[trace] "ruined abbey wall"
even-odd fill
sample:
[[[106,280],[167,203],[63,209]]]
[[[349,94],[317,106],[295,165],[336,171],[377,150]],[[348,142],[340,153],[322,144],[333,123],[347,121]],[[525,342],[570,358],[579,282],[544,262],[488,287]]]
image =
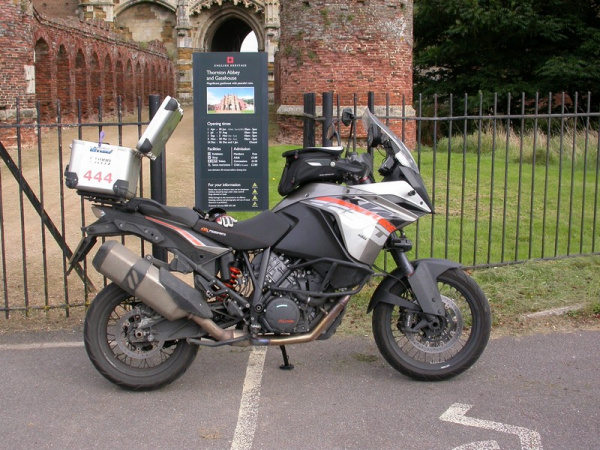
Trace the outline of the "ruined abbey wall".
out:
[[[368,91],[376,92],[376,105],[385,105],[385,95],[389,94],[392,115],[401,115],[403,103],[407,111],[412,111],[412,84],[413,4],[408,0],[366,0],[360,1],[334,0],[323,1],[309,0],[281,0],[280,18],[281,22],[279,49],[276,65],[276,82],[275,101],[280,106],[278,112],[289,119],[279,120],[284,135],[296,135],[299,127],[303,94],[309,92],[321,93],[332,91],[340,98],[341,106],[351,106],[353,101],[353,94],[358,94],[358,105],[366,105]],[[408,139],[414,139],[414,132]]]
[[[67,122],[79,115],[84,119],[98,116],[98,97],[103,96],[102,114],[115,113],[120,96],[122,112],[133,111],[139,97],[147,102],[148,94],[155,93],[162,95],[175,95],[175,67],[162,43],[156,42],[141,46],[114,32],[108,24],[102,21],[82,21],[73,18],[69,19],[47,18],[38,13],[30,3],[9,0],[0,3],[0,46],[6,50],[0,57],[3,69],[0,74],[0,124],[14,123],[16,119],[16,99],[19,99],[20,120],[32,123],[36,118],[35,108],[38,101],[43,122],[56,120],[58,102],[61,109],[61,120]],[[8,146],[16,140],[14,130],[0,129],[0,139]]]
[[[80,0],[0,0],[0,44],[5,51],[0,57],[3,69],[0,87],[0,124],[15,112],[14,98],[19,97],[24,114],[29,114],[36,100],[40,102],[44,118],[55,116],[56,99],[60,101],[63,113],[68,116],[76,113],[77,99],[81,100],[81,113],[84,117],[93,115],[97,96],[102,94],[107,112],[115,111],[117,97],[121,95],[125,111],[131,108],[137,97],[145,99],[149,93],[174,94],[185,104],[193,99],[192,54],[199,51],[232,51],[251,30],[257,36],[258,50],[268,52],[270,84],[278,111],[278,120],[284,140],[300,142],[303,93],[332,91],[339,96],[341,106],[349,106],[357,93],[359,106],[366,105],[368,91],[376,92],[376,105],[383,105],[388,93],[392,116],[410,115],[412,108],[412,64],[413,0],[154,0],[143,2],[135,0]]]

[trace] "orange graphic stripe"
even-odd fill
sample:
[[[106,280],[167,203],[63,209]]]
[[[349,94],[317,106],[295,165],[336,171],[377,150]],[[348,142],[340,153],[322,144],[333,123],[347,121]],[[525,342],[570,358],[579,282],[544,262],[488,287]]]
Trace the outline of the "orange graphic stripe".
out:
[[[319,197],[317,200],[328,202],[340,205],[371,217],[376,220],[378,224],[385,228],[388,232],[392,233],[396,230],[396,226],[395,226],[390,222],[377,214],[370,211],[366,209],[352,203],[339,199],[331,197]]]

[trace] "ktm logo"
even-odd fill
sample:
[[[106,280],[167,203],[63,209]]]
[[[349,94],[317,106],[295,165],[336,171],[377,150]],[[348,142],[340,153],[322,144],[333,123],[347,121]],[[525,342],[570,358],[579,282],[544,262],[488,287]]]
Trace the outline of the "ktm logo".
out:
[[[209,231],[209,229],[205,227],[203,227],[199,230],[204,233],[210,232]]]

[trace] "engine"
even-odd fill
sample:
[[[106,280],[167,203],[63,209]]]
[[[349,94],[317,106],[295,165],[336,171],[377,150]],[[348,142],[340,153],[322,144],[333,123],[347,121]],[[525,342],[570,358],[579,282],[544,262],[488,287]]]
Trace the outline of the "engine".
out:
[[[290,273],[291,260],[283,255],[270,254],[265,280],[264,288],[268,287],[277,292],[277,287],[297,290],[297,292],[282,292],[266,294],[262,299],[260,305],[255,305],[256,309],[261,311],[259,321],[265,331],[276,333],[301,333],[309,331],[311,322],[316,318],[318,311],[317,307],[322,304],[325,299],[311,297],[307,295],[306,291],[320,290],[323,279],[317,272],[307,268],[297,269]],[[257,276],[259,272],[263,254],[259,254],[253,261],[253,270]]]

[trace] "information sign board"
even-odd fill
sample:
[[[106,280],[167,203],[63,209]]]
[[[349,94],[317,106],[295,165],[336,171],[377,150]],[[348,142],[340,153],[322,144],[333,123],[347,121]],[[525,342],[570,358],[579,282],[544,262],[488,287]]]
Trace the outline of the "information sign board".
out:
[[[195,53],[193,57],[195,166],[195,206],[205,211],[217,207],[232,211],[260,211],[268,208],[268,106],[267,53]]]

